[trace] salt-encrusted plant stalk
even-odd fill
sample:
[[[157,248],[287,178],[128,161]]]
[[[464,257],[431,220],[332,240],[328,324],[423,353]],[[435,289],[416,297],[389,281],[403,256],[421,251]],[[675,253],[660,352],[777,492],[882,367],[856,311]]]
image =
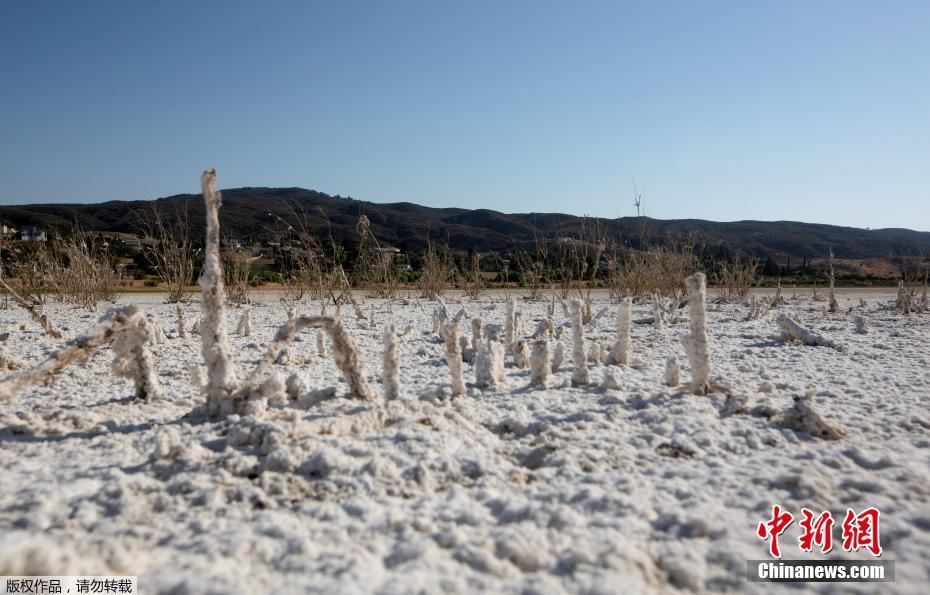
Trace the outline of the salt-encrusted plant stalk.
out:
[[[590,379],[587,364],[586,342],[584,333],[582,303],[578,300],[572,300],[570,307],[571,322],[573,334],[573,365],[572,386],[578,386],[590,384]]]
[[[506,302],[505,311],[505,347],[508,351],[512,348],[515,338],[515,299],[511,299]]]
[[[921,294],[921,298],[919,304],[918,311],[922,313],[927,311],[930,306],[930,298],[928,298],[928,277],[930,272],[926,271],[925,272],[924,280]]]
[[[365,377],[361,354],[346,331],[340,318],[316,316],[298,316],[289,320],[279,328],[267,353],[235,394],[237,400],[245,399],[259,387],[259,380],[264,372],[277,359],[279,355],[295,338],[305,328],[321,328],[329,335],[332,346],[332,357],[348,384],[352,394],[359,398],[367,400],[374,399],[374,395]]]
[[[158,396],[160,390],[148,344],[155,340],[157,330],[134,305],[123,309],[112,309],[101,318],[101,323],[108,324],[120,323],[125,326],[113,336],[112,346],[114,355],[112,370],[116,376],[133,380],[136,391],[135,397],[146,401]]]
[[[630,338],[631,312],[632,301],[630,297],[624,297],[621,302],[618,309],[617,330],[617,340],[614,346],[608,354],[607,361],[608,365],[628,365],[629,361],[630,346],[631,342]]]
[[[251,335],[251,308],[247,307],[243,313],[238,324],[237,329],[237,334],[244,337],[247,337]]]
[[[20,388],[41,382],[49,385],[57,373],[72,362],[85,362],[102,346],[117,339],[121,335],[129,332],[131,336],[122,338],[119,345],[113,345],[119,364],[114,366],[118,373],[132,378],[136,385],[136,395],[146,399],[156,395],[158,391],[158,384],[151,366],[151,358],[146,346],[149,339],[148,322],[135,305],[110,310],[94,329],[70,341],[62,348],[52,353],[50,357],[37,366],[17,372],[0,381],[0,401],[10,398]]]
[[[689,360],[691,371],[691,390],[696,394],[705,394],[710,387],[710,358],[708,346],[708,335],[706,325],[706,278],[704,274],[699,272],[688,277],[686,281],[689,292],[689,322],[690,334],[681,338]]]
[[[561,365],[565,358],[564,351],[564,347],[561,341],[557,341],[553,350],[552,359],[552,364],[551,369],[552,373],[556,373],[560,370]]]
[[[481,317],[472,319],[471,323],[472,337],[472,348],[477,350],[478,346],[481,341],[482,332],[482,328],[484,324],[484,320]]]
[[[177,304],[176,308],[177,320],[177,329],[179,338],[187,338],[187,331],[185,327],[185,322],[181,305]]]
[[[531,385],[546,388],[551,365],[548,341],[544,339],[537,339],[533,341],[530,361],[531,381]]]
[[[54,338],[58,339],[62,339],[66,337],[65,332],[58,328],[44,312],[39,304],[31,303],[18,294],[1,276],[0,283],[14,300],[21,306],[29,312],[31,316],[43,329],[48,334]]]
[[[835,290],[835,276],[833,262],[833,251],[831,246],[828,253],[829,277],[829,312],[834,313],[838,311],[839,307]]]
[[[532,336],[532,339],[547,339],[552,337],[553,333],[553,323],[551,319],[546,319],[539,322]]]
[[[662,331],[664,327],[664,323],[663,314],[658,294],[653,294],[652,299],[653,303],[654,319],[654,326],[656,331]]]
[[[454,322],[442,325],[441,333],[445,346],[446,358],[449,369],[451,381],[451,390],[453,398],[465,394],[465,386],[463,374],[463,364],[459,341],[458,324]]]
[[[785,313],[780,313],[776,319],[776,323],[781,330],[783,339],[786,341],[796,340],[806,345],[815,346],[823,346],[830,347],[842,352],[846,349],[841,345],[814,332],[800,324]]]
[[[529,356],[530,356],[526,341],[521,339],[515,342],[513,349],[513,358],[514,366],[521,369],[526,368],[529,364]]]
[[[386,324],[383,333],[383,338],[384,346],[382,368],[382,383],[384,392],[385,400],[393,400],[398,398],[400,389],[398,356],[397,345],[397,336],[394,324]]]
[[[225,409],[223,402],[231,399],[236,380],[226,326],[226,299],[223,277],[223,266],[219,256],[220,239],[219,210],[222,204],[220,194],[216,188],[216,170],[212,169],[203,172],[201,181],[206,213],[206,231],[204,261],[199,283],[202,289],[202,315],[199,327],[202,345],[202,354],[207,370],[207,407],[210,414],[216,415]]]
[[[858,334],[868,334],[868,327],[867,322],[864,316],[860,315],[857,315],[854,317],[855,329]]]
[[[600,365],[603,363],[603,359],[604,355],[602,346],[598,343],[592,342],[588,355],[588,362],[596,365]]]
[[[783,412],[776,420],[784,426],[793,430],[806,432],[815,437],[827,440],[839,440],[844,436],[844,432],[838,427],[825,420],[816,409],[814,405],[815,390],[808,390],[803,397],[795,395],[793,406]]]
[[[504,346],[494,341],[479,342],[476,353],[476,362],[475,366],[476,382],[476,386],[480,388],[495,389],[499,389],[503,387],[505,379],[504,372]]]
[[[671,387],[679,385],[680,367],[677,358],[671,356],[667,358],[665,370],[665,382],[667,386]]]

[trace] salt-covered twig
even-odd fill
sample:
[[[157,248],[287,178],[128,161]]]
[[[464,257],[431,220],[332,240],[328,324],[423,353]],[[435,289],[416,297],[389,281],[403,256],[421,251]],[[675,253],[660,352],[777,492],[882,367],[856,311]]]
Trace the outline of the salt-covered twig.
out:
[[[860,315],[855,315],[854,320],[856,333],[861,334],[868,334],[868,327],[867,322],[864,316]]]
[[[219,253],[220,242],[219,211],[222,203],[220,194],[216,188],[216,170],[212,169],[203,172],[201,181],[203,197],[206,209],[206,232],[204,261],[199,283],[202,289],[202,315],[199,327],[202,344],[202,354],[207,370],[207,399],[208,411],[215,415],[221,411],[223,401],[230,399],[236,380],[226,326],[225,306],[226,298],[223,279],[223,268]]]
[[[114,355],[112,370],[116,376],[131,379],[135,384],[136,398],[147,400],[158,396],[160,390],[151,355],[146,345],[155,340],[155,331],[149,322],[134,305],[124,308],[111,310],[99,320],[102,324],[119,325],[123,327],[114,334],[112,344]]]
[[[829,279],[829,312],[834,313],[838,311],[839,307],[836,296],[835,287],[835,276],[833,262],[833,251],[831,246],[828,253]]]
[[[625,297],[622,300],[618,309],[617,332],[617,340],[614,346],[608,354],[607,361],[608,365],[626,365],[629,363],[630,343],[631,310],[632,302],[631,297]]]
[[[451,383],[451,389],[453,397],[459,396],[465,393],[465,387],[463,373],[463,364],[459,341],[458,324],[454,322],[443,325],[441,331],[441,335],[444,341],[445,346],[446,358],[450,373]]]
[[[247,337],[251,335],[251,308],[247,307],[243,313],[238,324],[237,329],[237,334],[243,337]]]
[[[552,337],[553,333],[553,323],[551,319],[546,319],[539,322],[532,336],[533,339],[547,339]]]
[[[667,358],[665,370],[665,381],[666,385],[671,387],[679,384],[680,367],[677,358],[671,356]]]
[[[531,381],[531,385],[546,388],[551,365],[549,347],[548,342],[544,339],[537,339],[533,341],[530,361]]]
[[[179,338],[185,338],[188,336],[185,324],[182,307],[179,303],[176,307],[177,321],[177,330]]]
[[[384,392],[385,400],[390,400],[397,399],[399,395],[399,370],[397,346],[397,337],[394,324],[386,324],[383,333],[383,338],[384,346],[382,368],[382,383]]]
[[[513,349],[513,360],[515,367],[522,369],[526,368],[529,364],[529,351],[526,342],[522,339],[515,342]]]
[[[479,342],[476,352],[475,374],[477,388],[498,389],[503,387],[505,381],[504,368],[504,347],[495,341]]]
[[[10,398],[20,388],[38,383],[49,384],[57,373],[72,362],[86,361],[101,347],[132,327],[147,327],[147,321],[135,305],[113,309],[100,319],[100,324],[89,332],[70,341],[62,348],[52,353],[50,357],[40,364],[31,368],[22,370],[0,381],[0,401]],[[123,367],[128,375],[132,371],[140,371],[140,376],[136,377],[137,395],[146,398],[157,393],[157,384],[151,371],[151,360],[145,344],[138,345],[138,335],[132,340],[128,340],[120,346],[116,357],[123,360],[128,359],[132,362]],[[141,329],[139,333],[148,333]]]
[[[39,304],[32,303],[22,297],[0,276],[0,282],[10,296],[12,296],[17,303],[29,312],[31,316],[43,329],[48,334],[54,338],[59,339],[65,338],[65,333],[54,324],[51,320],[44,312]]]
[[[783,312],[776,319],[776,324],[780,327],[784,341],[796,340],[806,345],[815,346],[823,346],[830,347],[842,352],[846,350],[843,346],[814,332],[800,324]]]
[[[839,440],[845,434],[837,427],[825,420],[814,407],[814,401],[815,391],[809,389],[803,397],[796,396],[792,407],[782,413],[779,422],[787,428],[806,432],[815,437],[827,440]]]
[[[571,322],[573,334],[573,365],[572,386],[578,386],[590,384],[589,372],[587,366],[586,342],[584,333],[582,303],[578,300],[572,300],[570,307]]]
[[[472,347],[477,350],[478,346],[481,341],[482,332],[482,328],[484,324],[484,320],[481,317],[472,319],[471,323],[472,337]]]
[[[506,302],[505,311],[505,347],[508,351],[512,348],[515,337],[515,300],[511,299]]]
[[[656,331],[662,331],[664,327],[664,322],[663,313],[660,302],[658,294],[653,294],[652,299],[653,303],[654,319],[654,327]]]
[[[564,347],[561,341],[557,341],[555,347],[553,351],[552,360],[552,364],[551,369],[554,374],[558,372],[565,357],[564,351]]]
[[[705,394],[710,387],[710,358],[708,346],[708,335],[706,325],[706,279],[704,274],[699,272],[689,276],[686,280],[689,292],[689,324],[690,334],[681,338],[687,353],[691,369],[691,390],[696,394]]]

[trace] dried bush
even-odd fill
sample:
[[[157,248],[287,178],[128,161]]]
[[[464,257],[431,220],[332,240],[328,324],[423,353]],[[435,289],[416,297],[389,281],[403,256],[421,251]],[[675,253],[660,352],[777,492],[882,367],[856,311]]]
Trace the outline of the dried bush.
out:
[[[229,302],[240,306],[250,302],[250,298],[254,276],[251,269],[251,258],[248,254],[235,252],[223,254],[223,272],[227,298]]]
[[[468,259],[468,268],[462,276],[461,288],[467,297],[473,300],[479,299],[486,289],[487,285],[481,274],[480,263],[480,254],[477,252],[472,252]]]
[[[392,298],[397,295],[397,280],[394,270],[393,255],[382,248],[371,229],[371,223],[367,216],[361,214],[355,227],[360,237],[359,249],[355,268],[353,272],[356,285],[365,288],[369,297]]]
[[[448,248],[437,249],[434,243],[430,241],[424,254],[419,286],[421,297],[429,299],[440,299],[445,290],[448,277]]]
[[[642,251],[629,249],[616,251],[608,260],[608,285],[612,297],[616,298],[625,296],[640,297],[651,294],[669,297],[680,295],[684,289],[684,279],[700,269],[699,263],[690,244],[676,244],[666,246],[654,246]]]
[[[45,277],[49,289],[63,302],[93,308],[101,301],[115,302],[120,284],[117,259],[110,254],[106,243],[97,241],[78,230],[74,230],[70,237],[57,243],[52,250],[43,252]]]
[[[758,279],[758,261],[738,254],[731,260],[724,259],[720,264],[715,276],[715,285],[722,290],[722,296],[723,300],[745,299]]]
[[[140,229],[144,237],[142,243],[143,252],[167,291],[166,299],[169,304],[187,301],[190,296],[188,289],[192,281],[198,253],[194,248],[191,241],[189,218],[186,206],[182,209],[175,207],[174,216],[170,217],[154,202],[149,213],[137,213]]]

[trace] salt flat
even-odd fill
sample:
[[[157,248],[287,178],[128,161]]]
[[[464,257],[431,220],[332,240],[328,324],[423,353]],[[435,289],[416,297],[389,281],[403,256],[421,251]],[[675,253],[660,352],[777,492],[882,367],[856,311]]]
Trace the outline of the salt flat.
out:
[[[273,398],[262,418],[233,416],[218,421],[191,413],[204,400],[190,380],[190,366],[201,362],[199,335],[178,338],[175,308],[156,294],[126,295],[166,331],[168,342],[151,346],[164,395],[148,403],[134,401],[132,384],[110,374],[111,350],[105,347],[86,364],[67,367],[52,386],[29,388],[0,404],[0,574],[137,574],[144,593],[264,592],[377,593],[439,592],[608,593],[711,591],[925,592],[930,565],[930,314],[905,315],[894,309],[894,291],[840,293],[840,313],[824,314],[825,303],[786,291],[787,305],[747,321],[748,305],[708,303],[713,378],[722,391],[702,397],[663,383],[666,358],[675,354],[682,363],[682,382],[689,376],[680,338],[688,331],[687,311],[660,331],[648,323],[650,303],[633,305],[632,362],[623,368],[589,364],[593,386],[571,388],[571,329],[561,336],[568,356],[547,390],[529,388],[529,371],[507,365],[507,389],[487,392],[474,388],[474,368],[466,363],[467,395],[451,400],[444,348],[430,322],[436,303],[418,299],[361,301],[367,322],[344,306],[341,316],[361,350],[378,402],[346,399],[346,386],[330,357],[319,355],[314,330],[289,348],[289,361],[271,367],[283,380],[296,373],[307,388],[299,399]],[[845,509],[880,508],[882,559],[896,560],[896,583],[883,585],[809,584],[803,589],[746,583],[746,560],[766,558],[768,545],[754,534],[775,503],[799,516],[801,507],[831,511],[837,520],[832,557],[872,558],[866,551],[847,555],[838,544]],[[275,295],[265,294],[252,310],[252,335],[244,338],[233,333],[242,311],[231,307],[226,313],[240,378],[259,360],[288,312]],[[46,336],[22,308],[0,309],[4,356],[15,365],[36,365],[61,343]],[[845,433],[840,440],[824,440],[778,423],[778,416],[810,389],[821,417]],[[382,325],[413,330],[399,341],[401,399],[381,403]],[[792,313],[809,328],[839,343],[845,350],[784,343],[772,318],[779,311]],[[505,297],[497,292],[477,302],[451,295],[446,301],[451,313],[467,308],[463,334],[471,317],[502,324]],[[588,340],[610,347],[616,334],[616,302],[599,293],[593,310],[610,309],[586,330]],[[47,313],[73,336],[93,325],[100,314],[52,303]],[[547,302],[517,299],[521,336],[527,337],[547,314]],[[783,558],[821,559],[799,551],[797,522],[782,537]],[[200,316],[198,304],[184,306],[188,326]],[[297,313],[320,313],[319,302],[297,304]],[[856,333],[856,315],[866,319],[867,333]],[[555,307],[555,324],[567,325],[562,307]],[[610,371],[619,388],[601,386]]]

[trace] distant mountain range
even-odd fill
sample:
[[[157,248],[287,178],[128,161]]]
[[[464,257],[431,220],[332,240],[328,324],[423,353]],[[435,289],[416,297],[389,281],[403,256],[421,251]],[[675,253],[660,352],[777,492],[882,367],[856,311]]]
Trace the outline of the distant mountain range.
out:
[[[609,240],[637,247],[642,231],[650,243],[681,240],[690,236],[713,252],[723,247],[732,252],[739,251],[762,258],[786,259],[822,258],[831,246],[838,259],[861,259],[930,254],[930,233],[895,228],[871,230],[787,221],[764,222],[760,221],[717,222],[696,219],[666,220],[632,217],[613,219],[586,218],[558,213],[508,214],[485,209],[433,208],[404,202],[383,204],[361,201],[299,188],[248,187],[223,190],[224,203],[221,219],[224,237],[267,240],[284,227],[281,220],[296,224],[295,214],[309,222],[310,231],[341,242],[358,240],[356,227],[360,213],[367,216],[377,240],[404,250],[421,250],[429,239],[449,245],[453,250],[506,251],[532,249],[539,238],[551,242],[564,237],[579,237],[583,227],[589,231],[596,227]],[[184,194],[148,201],[114,201],[91,204],[43,204],[0,206],[0,220],[17,226],[34,225],[66,231],[76,224],[88,231],[139,232],[139,217],[151,212],[153,202],[170,213],[176,208],[188,208],[192,227],[199,236],[203,230],[203,205],[198,195]]]

